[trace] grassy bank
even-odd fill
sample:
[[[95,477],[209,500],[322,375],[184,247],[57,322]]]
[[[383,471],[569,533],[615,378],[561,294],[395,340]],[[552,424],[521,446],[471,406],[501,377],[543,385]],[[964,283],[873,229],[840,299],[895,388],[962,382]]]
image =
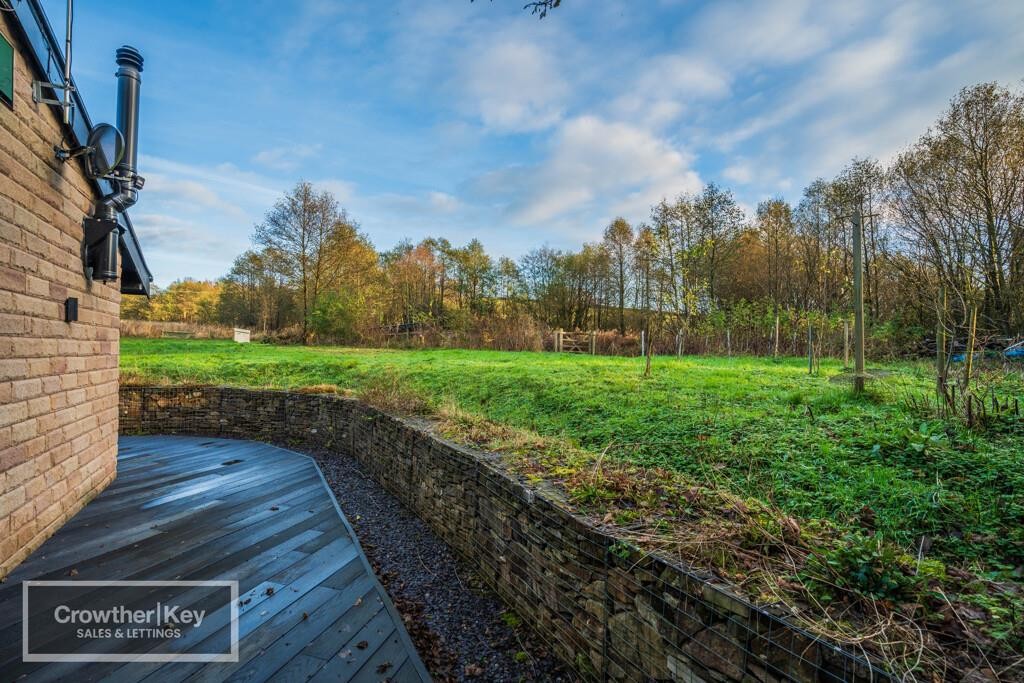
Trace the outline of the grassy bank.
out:
[[[798,517],[830,519],[843,526],[871,516],[873,526],[887,538],[909,548],[926,536],[933,555],[955,562],[982,562],[994,569],[1024,565],[1024,430],[1018,424],[980,434],[927,422],[914,415],[907,398],[928,395],[932,381],[927,366],[888,365],[863,399],[853,398],[846,382],[836,381],[842,364],[823,360],[819,376],[809,376],[803,359],[687,357],[655,359],[651,377],[643,379],[641,359],[479,351],[399,351],[320,347],[282,347],[214,341],[125,339],[122,343],[122,372],[131,379],[295,388],[328,385],[359,390],[396,376],[435,408],[449,402],[470,413],[546,436],[564,439],[586,450],[647,466],[657,466],[715,482],[743,496],[766,499]]]
[[[890,670],[934,677],[983,665],[1017,676],[1024,639],[1024,456],[1024,423],[1012,416],[978,431],[931,418],[922,404],[932,393],[931,369],[923,363],[876,366],[867,396],[854,397],[840,363],[825,360],[817,376],[808,376],[805,359],[689,357],[655,359],[650,377],[643,377],[643,359],[556,354],[445,350],[418,351],[235,344],[223,341],[123,339],[121,361],[123,381],[132,383],[220,384],[351,393],[393,411],[432,413],[444,435],[500,452],[515,472],[555,484],[580,511],[648,550],[676,553],[681,560],[708,567],[758,601],[784,606],[807,627],[879,657]],[[1019,375],[1002,381],[1002,397],[1024,397]]]
[[[927,366],[886,366],[887,376],[872,381],[868,395],[858,400],[836,376],[842,373],[841,363],[823,360],[819,376],[809,378],[805,360],[797,358],[709,357],[655,358],[650,378],[643,378],[641,359],[560,354],[446,350],[420,351],[282,346],[211,341],[125,339],[122,343],[121,373],[133,379],[291,388],[330,385],[357,390],[377,385],[382,378],[398,378],[435,407],[450,401],[464,411],[500,423],[567,440],[585,449],[647,466],[657,466],[720,482],[744,497],[767,498],[794,515],[843,521],[869,514],[886,537],[906,546],[928,535],[936,553],[949,559],[994,561],[1013,566],[1024,563],[1020,545],[1024,526],[1024,431],[1020,427],[975,434],[956,429],[942,430],[912,414],[906,398],[928,394],[932,382]]]

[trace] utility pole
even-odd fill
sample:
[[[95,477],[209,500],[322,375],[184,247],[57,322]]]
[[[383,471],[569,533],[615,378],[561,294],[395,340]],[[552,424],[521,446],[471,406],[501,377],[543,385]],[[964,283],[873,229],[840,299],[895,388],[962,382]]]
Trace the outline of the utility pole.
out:
[[[854,382],[854,393],[859,394],[864,393],[865,383],[864,355],[865,351],[864,316],[863,285],[863,229],[860,203],[859,200],[853,211],[853,272],[854,282],[853,292],[854,302],[854,355],[855,369]]]

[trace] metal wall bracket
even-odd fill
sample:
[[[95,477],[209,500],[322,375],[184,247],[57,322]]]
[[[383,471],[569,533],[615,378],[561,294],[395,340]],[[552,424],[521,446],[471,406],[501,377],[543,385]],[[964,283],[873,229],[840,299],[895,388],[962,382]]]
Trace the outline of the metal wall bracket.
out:
[[[93,246],[108,235],[112,231],[119,228],[119,226],[116,220],[111,220],[91,218],[85,218],[83,221],[84,241],[87,246]]]
[[[74,92],[75,89],[73,85],[58,84],[37,80],[32,81],[32,96],[34,102],[72,108],[74,107],[74,103],[70,101],[66,103],[63,99],[49,98],[45,96],[45,90],[48,89],[54,92],[63,91]]]
[[[66,162],[70,160],[90,153],[94,151],[94,148],[90,146],[84,146],[67,149],[60,146],[54,146],[54,151],[56,158],[62,162]]]

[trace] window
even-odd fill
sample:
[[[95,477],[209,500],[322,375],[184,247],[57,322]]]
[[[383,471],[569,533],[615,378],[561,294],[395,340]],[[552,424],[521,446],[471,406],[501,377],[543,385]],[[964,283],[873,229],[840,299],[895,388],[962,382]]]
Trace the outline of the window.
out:
[[[14,59],[13,48],[11,44],[3,34],[0,34],[0,101],[12,107],[13,103],[14,77]]]

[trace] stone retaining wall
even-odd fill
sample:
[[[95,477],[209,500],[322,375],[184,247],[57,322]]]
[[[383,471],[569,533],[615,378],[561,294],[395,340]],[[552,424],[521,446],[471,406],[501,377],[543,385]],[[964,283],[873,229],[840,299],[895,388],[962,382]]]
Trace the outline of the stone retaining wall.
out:
[[[183,433],[263,440],[355,457],[369,474],[430,525],[434,532],[471,562],[495,591],[569,663],[587,679],[622,681],[853,681],[884,680],[888,677],[856,658],[785,623],[781,618],[751,606],[700,574],[656,557],[642,555],[557,505],[556,498],[513,479],[499,468],[497,457],[463,448],[431,435],[425,425],[397,418],[353,400],[335,396],[213,387],[121,387],[120,424],[122,433]]]

